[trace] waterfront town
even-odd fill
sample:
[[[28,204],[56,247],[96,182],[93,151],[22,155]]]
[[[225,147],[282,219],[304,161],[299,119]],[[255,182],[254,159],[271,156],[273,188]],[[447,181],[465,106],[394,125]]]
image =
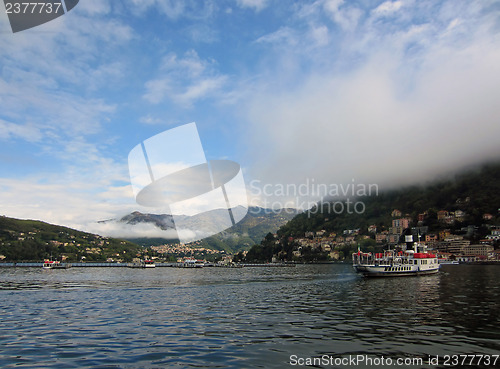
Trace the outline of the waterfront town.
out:
[[[39,223],[24,229],[4,216],[0,219],[10,225],[0,233],[0,262],[16,260],[36,260],[45,255],[50,255],[64,261],[121,263],[146,258],[161,262],[179,262],[186,258],[195,258],[202,261],[227,263],[238,262],[335,262],[348,261],[352,253],[359,249],[364,252],[377,252],[404,244],[405,236],[412,234],[413,240],[424,244],[436,253],[440,259],[465,263],[500,263],[500,208],[496,214],[478,212],[473,207],[468,209],[436,210],[430,209],[421,213],[408,214],[398,209],[386,210],[376,224],[372,224],[365,218],[352,222],[365,225],[359,228],[339,228],[334,231],[325,224],[311,230],[311,228],[284,237],[278,233],[269,233],[260,245],[254,245],[248,250],[231,251],[208,248],[200,241],[189,243],[170,243],[139,246],[130,242],[66,229],[50,228],[54,226]],[[465,208],[469,201],[468,197],[463,200],[458,199],[457,204]],[[270,253],[262,252],[261,246],[270,248]],[[37,244],[41,250],[38,258],[31,255],[37,255]]]
[[[300,257],[303,249],[311,249],[326,252],[331,260],[341,260],[347,257],[341,249],[357,247],[361,244],[367,246],[365,251],[373,251],[376,246],[383,247],[394,247],[404,242],[403,233],[411,232],[414,240],[426,245],[430,250],[434,250],[440,259],[464,262],[478,262],[495,261],[500,262],[500,250],[494,247],[500,243],[500,226],[494,224],[495,216],[487,213],[482,215],[483,224],[479,226],[466,224],[467,214],[461,210],[453,211],[439,210],[436,215],[439,227],[435,231],[424,223],[429,214],[425,212],[418,215],[416,224],[410,215],[404,215],[399,209],[394,209],[391,214],[391,226],[386,229],[378,229],[377,224],[369,225],[365,231],[359,228],[353,229],[345,229],[341,233],[329,232],[323,230],[305,232],[303,237],[292,239],[297,246],[293,253],[295,257]],[[484,238],[478,238],[480,228],[485,233]],[[461,227],[457,228],[458,223]]]
[[[174,260],[179,261],[186,257],[194,257],[199,258],[206,262],[222,259],[228,256],[225,250],[217,250],[206,248],[200,245],[199,241],[187,244],[181,243],[169,244],[165,244],[157,246],[150,246],[149,248],[152,259]]]

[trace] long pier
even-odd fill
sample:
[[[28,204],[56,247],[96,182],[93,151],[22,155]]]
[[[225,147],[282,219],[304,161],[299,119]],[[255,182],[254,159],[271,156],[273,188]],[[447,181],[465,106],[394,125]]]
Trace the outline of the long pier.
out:
[[[224,267],[228,268],[243,267],[295,267],[295,264],[285,263],[265,263],[261,264],[253,263],[245,263],[233,265],[221,265],[213,263],[205,263],[202,267]],[[134,266],[130,263],[120,263],[98,262],[77,262],[75,263],[66,263],[70,265],[68,266],[75,267],[129,267]],[[37,267],[41,268],[43,266],[44,262],[5,262],[0,264],[0,268],[5,267]],[[155,267],[186,267],[184,263],[155,263]]]

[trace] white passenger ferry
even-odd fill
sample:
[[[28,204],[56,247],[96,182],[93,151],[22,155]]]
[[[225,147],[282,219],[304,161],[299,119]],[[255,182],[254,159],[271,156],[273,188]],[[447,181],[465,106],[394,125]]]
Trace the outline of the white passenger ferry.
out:
[[[62,263],[59,261],[55,261],[46,259],[43,264],[42,267],[44,269],[67,269],[71,267],[71,264],[66,263]]]
[[[155,262],[152,260],[148,259],[144,259],[133,263],[129,263],[128,266],[128,267],[133,268],[155,268],[156,266]]]
[[[365,276],[372,277],[425,275],[437,273],[440,267],[437,256],[427,251],[426,246],[418,243],[413,243],[413,250],[403,246],[400,250],[388,250],[381,253],[364,253],[358,250],[358,252],[353,254],[353,266],[357,273],[361,273]],[[407,236],[407,243],[408,241],[411,236]]]
[[[146,268],[155,268],[156,266],[154,261],[149,259],[145,259],[143,263],[143,267]]]
[[[202,260],[198,260],[194,258],[188,257],[189,258],[184,258],[184,260],[178,260],[177,266],[183,268],[201,268],[205,266],[204,262]]]

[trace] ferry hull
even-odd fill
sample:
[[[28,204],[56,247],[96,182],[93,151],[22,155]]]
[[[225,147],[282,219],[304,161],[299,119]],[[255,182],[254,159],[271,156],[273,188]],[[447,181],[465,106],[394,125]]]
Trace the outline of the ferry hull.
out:
[[[359,265],[355,265],[354,268],[356,272],[360,273],[364,276],[369,277],[386,277],[409,276],[418,276],[434,274],[439,272],[439,267],[430,269],[422,269],[405,266],[396,267],[392,266],[381,266]]]

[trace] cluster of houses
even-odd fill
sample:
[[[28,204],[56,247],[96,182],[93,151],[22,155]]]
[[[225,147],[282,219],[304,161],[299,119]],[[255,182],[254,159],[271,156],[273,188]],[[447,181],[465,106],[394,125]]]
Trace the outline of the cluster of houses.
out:
[[[396,209],[390,214],[393,218],[391,227],[386,235],[387,244],[392,245],[397,244],[403,231],[410,228],[414,239],[426,244],[431,249],[435,250],[439,257],[443,259],[449,259],[467,262],[492,260],[490,261],[500,261],[500,250],[495,250],[493,244],[500,239],[500,226],[496,226],[488,223],[482,225],[488,229],[490,234],[485,237],[474,244],[468,239],[476,233],[478,226],[470,225],[461,228],[459,234],[453,234],[450,229],[444,229],[433,233],[429,231],[428,227],[421,225],[428,215],[427,212],[418,215],[418,221],[417,226],[411,226],[411,218],[407,217],[401,218],[402,213]],[[441,210],[437,212],[437,220],[443,224],[450,225],[456,222],[464,222],[467,214],[461,210],[457,210],[453,212],[445,210]],[[495,217],[491,214],[484,213],[482,217],[485,222],[491,221]],[[378,242],[384,239],[384,235],[375,235]],[[467,197],[464,202],[471,201]]]
[[[293,239],[298,246],[297,249],[293,251],[294,256],[299,257],[301,256],[303,248],[319,249],[324,252],[327,252],[330,259],[337,260],[341,258],[340,248],[344,246],[354,245],[362,239],[368,239],[371,237],[367,235],[360,235],[360,229],[351,229],[347,230],[344,230],[342,234],[338,234],[334,232],[328,233],[324,230],[313,232],[305,232],[304,237]]]
[[[363,232],[359,229],[346,229],[340,234],[323,230],[315,232],[305,232],[304,237],[293,240],[299,245],[293,255],[300,257],[302,247],[308,247],[328,253],[331,259],[338,260],[341,256],[340,249],[345,246],[354,246],[364,239],[374,239],[377,245],[395,246],[402,242],[402,236],[409,229],[416,240],[420,241],[436,252],[440,258],[465,262],[484,261],[500,261],[500,250],[495,250],[493,244],[500,239],[500,226],[485,224],[491,234],[472,245],[469,239],[477,230],[477,226],[467,226],[460,229],[460,235],[452,233],[450,229],[446,229],[430,233],[428,226],[421,226],[428,214],[424,213],[418,215],[418,224],[412,227],[412,217],[404,216],[401,211],[394,209],[391,214],[392,218],[391,226],[386,230],[378,231],[376,225],[368,225],[367,232]],[[462,223],[466,216],[466,212],[459,210],[452,212],[444,210],[437,212],[437,220],[443,224],[452,224],[457,221]],[[489,221],[495,217],[490,214],[483,214],[483,220]]]
[[[153,251],[159,254],[188,255],[192,255],[196,254],[203,255],[210,255],[219,254],[224,255],[226,252],[223,250],[215,250],[206,248],[201,246],[200,242],[193,242],[189,244],[180,243],[178,244],[165,244],[157,246],[150,246],[149,248]]]

